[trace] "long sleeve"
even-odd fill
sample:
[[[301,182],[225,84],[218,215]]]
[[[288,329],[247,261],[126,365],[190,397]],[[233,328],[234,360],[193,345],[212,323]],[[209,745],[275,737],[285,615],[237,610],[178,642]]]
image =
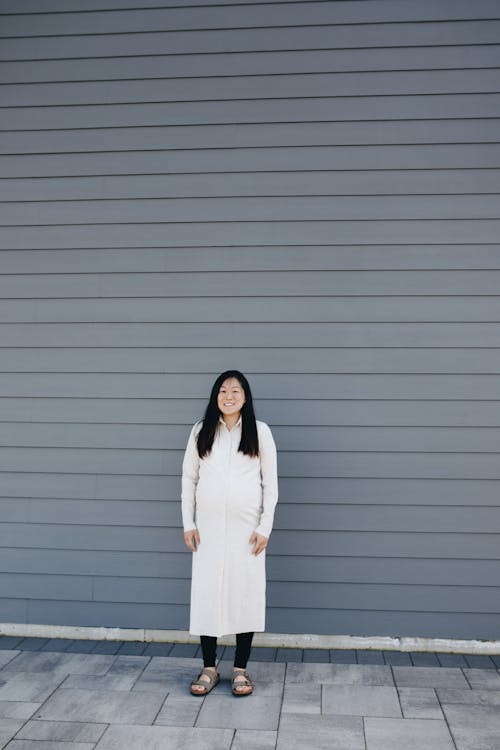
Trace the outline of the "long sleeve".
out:
[[[200,460],[196,444],[197,428],[200,424],[198,421],[192,428],[188,441],[183,460],[182,471],[181,506],[183,528],[185,532],[196,528],[195,517],[195,500],[196,490],[199,474],[199,464]]]
[[[262,487],[263,492],[262,507],[263,507],[258,527],[256,528],[256,532],[269,538],[273,525],[275,508],[278,500],[278,487],[277,454],[276,446],[270,429],[267,424],[262,423],[262,427],[259,433],[259,442],[261,469]]]

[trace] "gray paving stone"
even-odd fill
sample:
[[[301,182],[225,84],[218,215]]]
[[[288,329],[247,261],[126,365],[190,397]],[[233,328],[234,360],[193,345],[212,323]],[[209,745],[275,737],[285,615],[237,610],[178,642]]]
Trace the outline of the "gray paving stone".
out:
[[[36,702],[5,700],[0,700],[0,718],[13,719],[28,719],[36,712],[42,703]]]
[[[196,727],[229,728],[277,730],[279,722],[281,702],[281,698],[277,696],[260,696],[255,693],[247,697],[237,697],[230,695],[219,695],[212,691],[204,700],[196,721]]]
[[[250,661],[269,661],[274,662],[276,658],[277,649],[270,647],[253,647],[250,657]]]
[[[47,721],[33,720],[27,722],[17,734],[16,739],[46,741],[64,741],[74,743],[95,743],[99,740],[106,728],[107,724],[88,723],[67,721]]]
[[[500,655],[493,655],[490,657],[494,663],[496,667],[496,668],[500,669]]]
[[[154,723],[160,725],[178,726],[179,727],[184,726],[193,727],[200,711],[204,699],[193,696],[187,698],[169,695],[165,701]]]
[[[231,661],[234,665],[235,652],[236,650],[234,646],[226,646],[224,647],[218,647],[217,652],[217,658],[220,660],[224,660]]]
[[[105,674],[107,675],[68,675],[61,686],[65,689],[73,689],[100,690],[123,691],[130,691],[138,677],[135,675]]]
[[[360,686],[322,685],[322,714],[392,717],[398,718],[402,716],[397,692],[395,688],[383,686]]]
[[[23,725],[23,720],[3,718],[0,721],[0,747],[4,747],[11,739]]]
[[[358,717],[325,715],[290,714],[282,714],[278,735],[276,750],[295,750],[299,748],[312,748],[316,750],[365,750],[362,719]]]
[[[301,649],[291,648],[277,648],[276,661],[279,662],[303,662],[303,654]]]
[[[468,666],[463,655],[462,654],[446,653],[437,653],[436,655],[442,667],[459,667],[459,668]]]
[[[8,746],[8,750],[89,750],[93,750],[95,746],[93,743],[85,743],[61,741],[47,741],[23,740],[13,739]]]
[[[172,650],[174,643],[152,642],[148,643],[142,655],[150,656],[157,655],[168,656]]]
[[[91,653],[102,654],[116,654],[124,643],[120,641],[99,641],[96,646],[92,649]]]
[[[435,653],[415,652],[410,653],[411,660],[413,665],[419,667],[440,667],[439,661]]]
[[[289,663],[287,667],[286,682],[320,682],[326,684],[355,685],[367,685],[394,686],[390,666],[372,665],[366,665],[306,663],[297,664]]]
[[[34,716],[46,720],[91,722],[102,723],[151,724],[159,711],[165,697],[161,694],[102,690],[68,689],[61,688],[52,695]]]
[[[253,730],[237,729],[231,749],[232,750],[275,750],[277,736],[277,732],[268,730]]]
[[[40,651],[54,651],[63,652],[67,650],[71,642],[71,639],[57,638],[53,638],[49,640],[41,647]]]
[[[20,650],[31,651],[36,651],[40,649],[49,639],[45,638],[31,637],[24,637],[20,642],[18,647]]]
[[[439,669],[423,667],[401,667],[395,666],[393,669],[394,676],[397,687],[434,687],[467,688],[468,685],[460,669],[456,668],[447,668],[443,667]]]
[[[287,683],[285,686],[281,711],[284,713],[296,713],[321,714],[321,684],[313,683]]]
[[[150,661],[133,686],[132,692],[158,692],[164,695],[171,694],[179,696],[190,695],[189,687],[191,682],[198,674],[202,666],[200,659],[188,658],[155,656],[150,658]]]
[[[72,653],[89,653],[93,651],[98,645],[100,641],[89,639],[75,639],[71,640],[65,652]]]
[[[0,670],[2,669],[21,653],[19,650],[14,650],[6,649],[0,652]],[[1,671],[0,676],[1,678]]]
[[[12,636],[0,636],[0,650],[8,649],[7,650],[17,649],[19,644],[23,639],[22,637]]]
[[[411,666],[411,661],[409,653],[404,652],[392,651],[383,651],[384,660],[386,664],[391,665]]]
[[[454,738],[457,750],[497,750],[500,746],[500,712],[497,706],[468,705],[465,712],[463,706],[443,704],[443,710]]]
[[[330,649],[330,663],[357,664],[357,656],[355,650],[338,650]]]
[[[404,718],[413,719],[443,719],[443,714],[435,690],[431,688],[398,688],[399,696]]]
[[[500,690],[500,674],[497,670],[483,669],[474,668],[476,669],[463,669],[463,672],[472,689],[479,689]]]
[[[11,701],[42,702],[48,698],[51,694],[62,682],[65,678],[65,674],[49,673],[13,673],[6,683],[0,687],[0,700]]]
[[[234,734],[232,729],[221,729],[157,726],[138,726],[114,725],[109,728],[95,747],[98,750],[229,750]]]
[[[490,656],[477,654],[473,655],[469,654],[465,654],[464,656],[469,668],[488,669],[496,669],[496,665]]]
[[[21,652],[15,658],[4,667],[0,675],[4,677],[7,673],[18,672],[44,673],[79,674],[105,674],[113,663],[115,657],[110,655],[45,652]]]
[[[106,674],[111,675],[119,675],[138,676],[146,667],[150,663],[151,657],[143,655],[118,655],[111,664],[110,668]]]
[[[438,697],[441,703],[472,705],[485,705],[500,706],[500,691],[492,690],[448,689],[437,689]]]
[[[169,655],[173,657],[184,657],[191,658],[195,657],[197,652],[199,648],[199,644],[181,644],[177,643],[173,645],[173,646]],[[217,648],[219,653],[223,650],[219,642]]]
[[[146,648],[146,642],[141,642],[132,641],[130,642],[124,642],[120,648],[117,653],[121,655],[126,655],[124,654],[133,655],[142,655]]]
[[[445,721],[422,719],[404,719],[366,718],[365,722],[366,750],[416,750],[455,750]]]
[[[303,649],[303,662],[313,662],[330,663],[330,655],[328,649]]]
[[[357,664],[384,664],[383,653],[380,651],[363,650],[357,652]]]

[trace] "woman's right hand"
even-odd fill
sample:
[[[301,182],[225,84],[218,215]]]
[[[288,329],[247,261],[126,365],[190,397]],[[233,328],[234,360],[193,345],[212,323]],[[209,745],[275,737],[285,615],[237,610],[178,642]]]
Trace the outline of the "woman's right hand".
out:
[[[190,551],[195,552],[200,544],[200,538],[198,530],[195,528],[184,532],[184,541],[186,545]]]

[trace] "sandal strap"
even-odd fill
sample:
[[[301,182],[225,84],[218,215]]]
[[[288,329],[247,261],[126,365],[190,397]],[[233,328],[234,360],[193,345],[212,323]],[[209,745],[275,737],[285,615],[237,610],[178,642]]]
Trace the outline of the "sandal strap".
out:
[[[203,668],[200,672],[196,680],[192,682],[192,684],[201,686],[205,687],[209,687],[218,677],[220,675],[207,668]],[[208,682],[200,679],[203,674],[206,674],[211,680]]]
[[[244,673],[240,672],[233,675],[232,681],[234,687],[245,686],[252,686],[252,682],[246,670]],[[243,676],[244,679],[236,680],[237,676]]]

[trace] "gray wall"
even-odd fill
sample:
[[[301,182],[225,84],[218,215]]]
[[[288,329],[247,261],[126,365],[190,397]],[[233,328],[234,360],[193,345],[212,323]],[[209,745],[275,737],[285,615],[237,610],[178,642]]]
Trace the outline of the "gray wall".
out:
[[[237,4],[158,0],[3,0],[0,4],[1,143],[0,364],[1,513],[0,588],[1,621],[187,629],[191,555],[183,548],[179,496],[181,459],[190,426],[201,415],[213,379],[223,368],[236,366],[248,374],[257,402],[258,417],[270,423],[278,444],[281,494],[268,553],[268,631],[496,638],[500,620],[500,372],[499,125],[500,3],[495,0],[375,0]]]

